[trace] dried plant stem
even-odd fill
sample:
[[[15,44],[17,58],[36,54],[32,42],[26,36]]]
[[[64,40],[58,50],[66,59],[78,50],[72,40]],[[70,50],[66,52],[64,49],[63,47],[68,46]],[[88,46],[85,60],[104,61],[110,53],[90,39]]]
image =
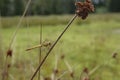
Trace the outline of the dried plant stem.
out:
[[[72,74],[73,71],[69,63],[65,60],[64,61],[64,62],[66,65],[70,73],[71,72]]]
[[[68,62],[68,61],[64,59],[64,62],[67,67],[69,72],[70,72],[70,77],[74,80],[74,72],[71,66]]]
[[[4,64],[4,68],[2,74],[2,80],[9,80],[9,70],[11,66],[11,62],[10,62],[12,58],[10,56],[6,56]]]
[[[96,66],[92,71],[90,71],[88,75],[91,75],[97,71],[101,66],[102,65],[100,65]]]
[[[6,57],[4,67],[4,69],[2,73],[2,80],[7,80],[8,78],[8,67],[7,69],[8,59],[6,55]]]
[[[57,70],[58,68],[58,55],[56,53],[55,61],[55,65],[54,70]]]
[[[42,51],[40,46],[39,48],[39,65],[41,63],[41,59],[42,55],[41,56]],[[40,44],[42,44],[42,24],[40,27]],[[40,70],[39,68],[38,76],[38,80],[40,80]]]
[[[46,55],[43,59],[34,73],[30,80],[33,80],[39,70],[49,55],[50,53],[57,43],[61,38],[66,31],[70,26],[77,16],[76,13],[74,16],[67,25],[63,31],[54,43],[49,50]]]
[[[26,13],[29,6],[31,2],[31,0],[29,0],[26,6],[22,16],[20,19],[19,23],[17,24],[17,27],[14,33],[14,32],[9,45],[8,50],[7,51],[10,51],[16,36],[17,33],[20,27],[21,23]],[[3,77],[2,80],[5,80],[5,78],[8,78],[9,77],[4,75],[4,72],[8,74],[10,74],[8,73],[7,65],[8,65],[8,54],[6,55],[6,60],[5,60],[5,63],[4,63],[5,65],[4,65],[4,69],[3,69],[4,71],[3,71],[3,76],[2,76]],[[9,63],[10,64],[10,63]],[[7,79],[6,80],[7,80]]]
[[[80,80],[89,80],[89,76],[88,73],[87,73],[83,71],[80,76]]]
[[[15,39],[17,33],[19,29],[23,19],[28,9],[31,2],[31,0],[29,0],[26,6],[22,16],[21,17],[17,25],[17,27],[14,33],[13,34],[12,39],[11,37],[11,41],[9,45],[9,48],[10,50]]]
[[[3,62],[3,58],[2,49],[2,35],[1,30],[2,26],[1,13],[0,11],[0,56],[1,62]],[[0,65],[0,67],[1,67],[1,66]]]
[[[59,71],[58,70],[58,55],[56,53],[55,60],[55,64],[54,69],[52,75],[51,80],[56,80],[56,76]]]
[[[68,71],[66,71],[62,73],[56,80],[60,80],[67,72],[68,74]]]

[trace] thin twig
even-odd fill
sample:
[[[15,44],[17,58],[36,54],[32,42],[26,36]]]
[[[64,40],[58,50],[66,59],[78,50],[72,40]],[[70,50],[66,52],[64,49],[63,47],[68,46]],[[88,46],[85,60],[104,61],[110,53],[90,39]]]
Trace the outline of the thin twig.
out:
[[[88,75],[91,75],[97,71],[101,66],[102,65],[100,65],[96,66],[93,70],[90,71]]]
[[[66,31],[70,26],[77,16],[76,13],[74,16],[67,25],[63,31],[54,43],[49,50],[46,55],[43,59],[42,62],[41,62],[36,70],[30,80],[33,80],[39,70],[49,55],[50,53],[57,43],[61,38]]]
[[[17,27],[14,33],[13,34],[12,39],[11,37],[11,41],[9,45],[9,50],[10,50],[15,39],[17,33],[19,29],[23,19],[28,9],[31,2],[31,0],[29,0],[26,6],[22,16],[21,17],[17,25]]]
[[[40,46],[39,51],[39,65],[41,63],[41,59],[42,55],[41,56],[42,51]],[[42,24],[40,27],[40,44],[42,44]],[[38,79],[39,80],[40,80],[40,70],[39,68]]]
[[[70,77],[74,80],[74,73],[72,69],[72,68],[68,62],[68,60],[67,62],[64,58],[64,62],[68,69],[70,73]]]
[[[55,58],[55,64],[54,69],[52,75],[51,80],[56,80],[56,75],[59,71],[58,70],[58,55],[56,53]]]
[[[64,62],[67,67],[70,73],[71,72],[72,74],[73,71],[69,63],[65,60],[64,61]]]
[[[68,71],[66,71],[62,73],[56,80],[60,80],[67,72],[68,74]]]
[[[26,6],[22,16],[18,24],[17,25],[15,32],[14,32],[12,37],[7,51],[12,51],[11,48],[14,41],[17,33],[20,27],[22,21],[25,15],[30,4],[31,0],[29,0]],[[4,73],[5,72],[7,72],[8,75],[8,68],[7,70],[8,60],[8,55],[7,53],[6,58],[4,65],[4,70],[3,68],[4,71],[3,72],[3,76],[2,80],[6,79],[5,78]],[[7,77],[8,77],[8,76],[7,75]]]
[[[5,79],[7,80],[8,76],[8,70],[7,66],[8,62],[8,58],[6,58],[5,61],[4,68],[2,74],[2,80],[6,80]]]

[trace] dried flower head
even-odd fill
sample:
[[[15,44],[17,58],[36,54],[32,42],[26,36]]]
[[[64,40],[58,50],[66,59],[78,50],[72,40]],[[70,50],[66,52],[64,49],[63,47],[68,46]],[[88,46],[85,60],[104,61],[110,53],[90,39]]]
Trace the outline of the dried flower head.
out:
[[[7,56],[12,57],[12,50],[9,49],[7,52]]]
[[[89,12],[94,12],[94,7],[91,1],[92,0],[87,0],[84,2],[76,2],[75,4],[77,9],[76,10],[76,14],[83,19],[86,19],[88,15]]]
[[[11,64],[9,64],[8,63],[7,68],[10,68],[11,66]]]
[[[88,68],[84,68],[83,72],[88,74]]]
[[[112,58],[116,58],[117,57],[117,53],[113,53]]]
[[[64,59],[65,57],[65,55],[63,53],[61,56],[61,59]]]
[[[54,71],[54,74],[58,74],[59,72],[58,68],[57,70],[56,68]]]
[[[74,72],[71,72],[70,75],[70,77],[74,78]]]
[[[83,71],[80,76],[80,80],[90,80],[89,75],[88,68],[84,68]]]
[[[51,78],[49,77],[45,77],[45,79],[43,80],[51,80]]]

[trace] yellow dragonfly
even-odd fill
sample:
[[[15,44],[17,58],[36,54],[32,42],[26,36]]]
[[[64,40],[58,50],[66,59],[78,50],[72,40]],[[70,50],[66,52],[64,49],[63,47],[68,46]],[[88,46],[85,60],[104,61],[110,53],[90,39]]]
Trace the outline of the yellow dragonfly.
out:
[[[49,41],[47,42],[45,42],[41,44],[34,46],[30,48],[26,49],[26,51],[32,50],[40,47],[46,47],[51,46],[51,42]]]

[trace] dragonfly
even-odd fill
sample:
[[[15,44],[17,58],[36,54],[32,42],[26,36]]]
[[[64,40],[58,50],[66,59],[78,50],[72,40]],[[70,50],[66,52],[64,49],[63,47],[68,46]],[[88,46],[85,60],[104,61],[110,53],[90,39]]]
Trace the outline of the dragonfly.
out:
[[[34,46],[26,49],[26,51],[32,50],[38,48],[42,47],[46,47],[51,46],[52,43],[49,41],[47,42],[45,42],[41,44],[37,45]]]

